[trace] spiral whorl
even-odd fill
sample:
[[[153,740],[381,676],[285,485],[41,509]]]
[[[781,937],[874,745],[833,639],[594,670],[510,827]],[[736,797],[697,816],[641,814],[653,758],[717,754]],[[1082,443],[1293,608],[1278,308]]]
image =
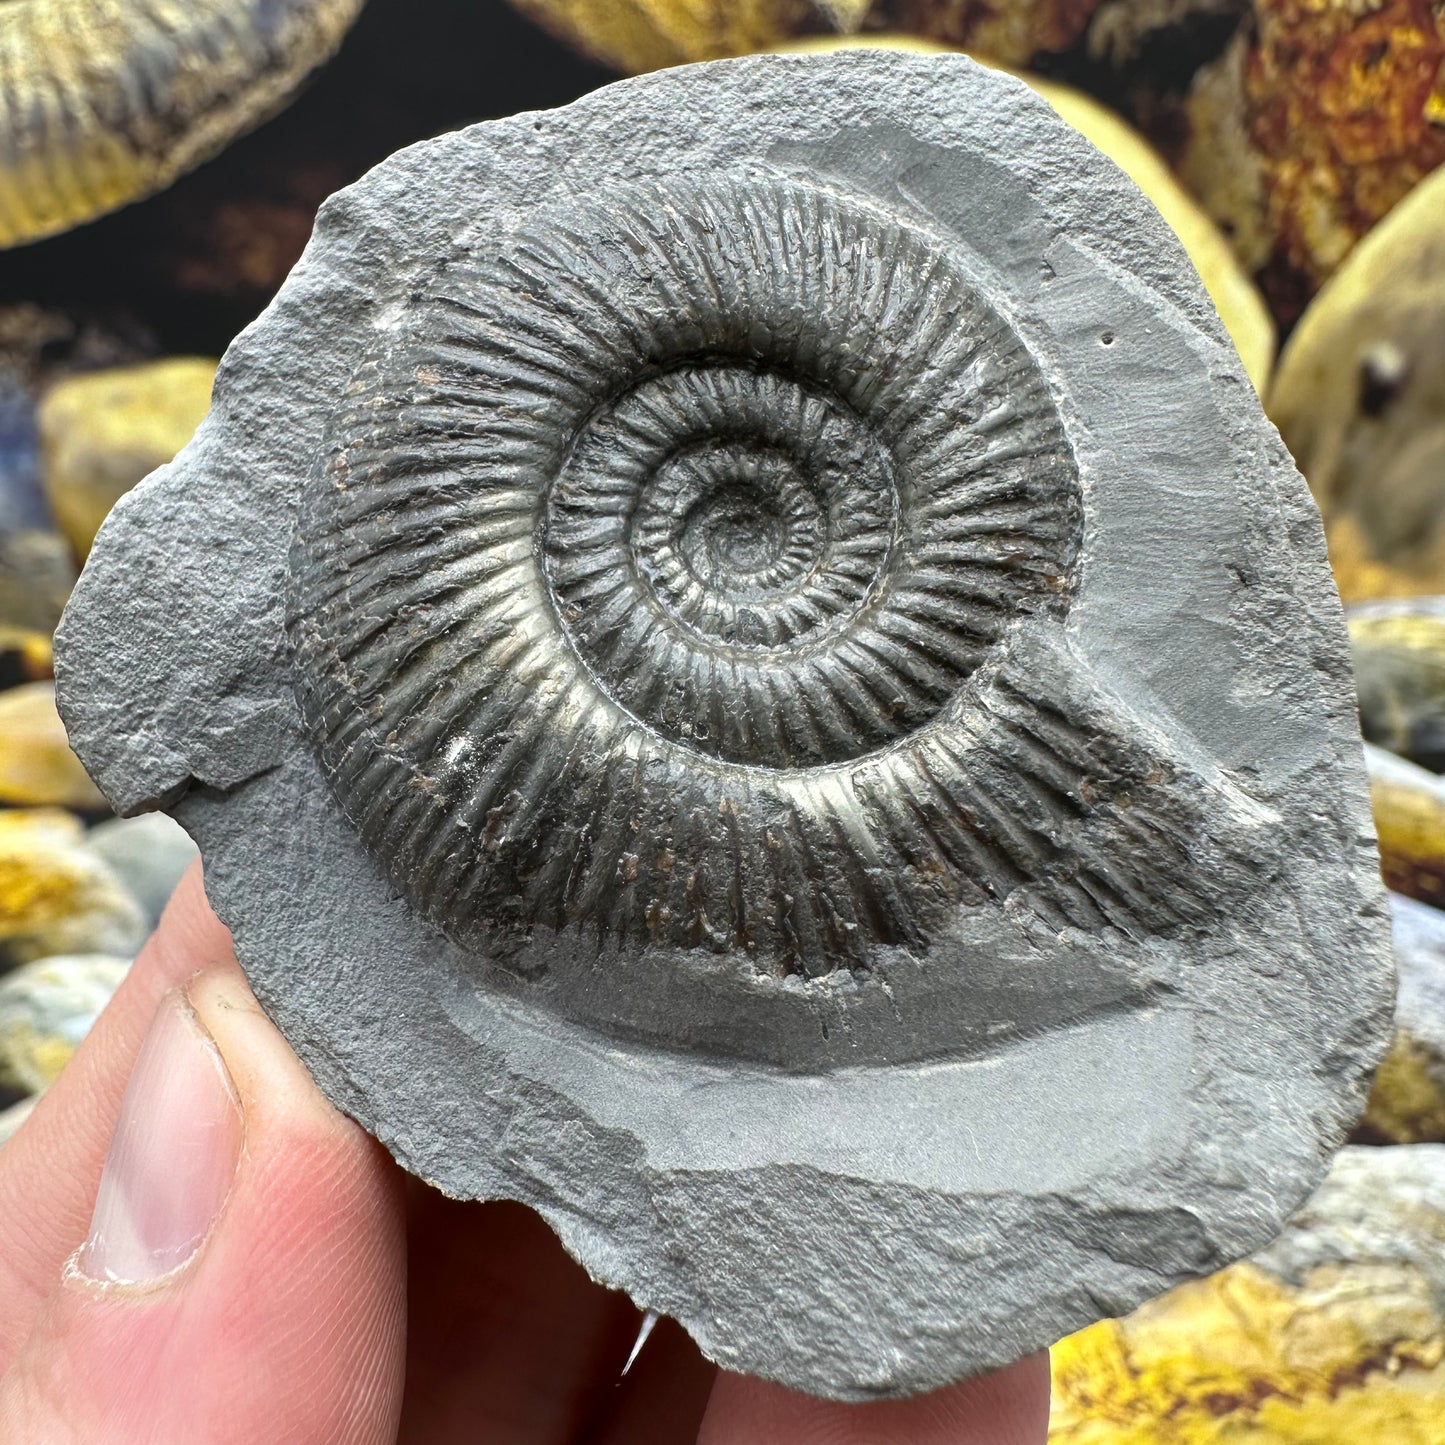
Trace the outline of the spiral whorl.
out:
[[[601,935],[795,957],[810,933],[819,948],[858,950],[915,935],[915,908],[883,874],[915,863],[881,810],[859,811],[857,769],[910,767],[945,792],[967,732],[972,678],[1020,620],[1066,608],[1080,522],[1079,486],[1064,428],[1038,363],[958,255],[914,225],[865,201],[768,173],[636,184],[531,215],[510,231],[465,245],[414,295],[409,325],[362,366],[303,506],[291,594],[301,700],[344,808],[407,894],[455,936],[502,924],[596,927]],[[969,884],[932,879],[923,892],[957,897]]]

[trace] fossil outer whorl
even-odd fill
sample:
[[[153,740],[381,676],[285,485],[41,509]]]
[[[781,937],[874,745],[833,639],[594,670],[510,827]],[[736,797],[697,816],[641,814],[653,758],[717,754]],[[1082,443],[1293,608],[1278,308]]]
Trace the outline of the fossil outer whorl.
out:
[[[1313,508],[1182,251],[1135,188],[1021,85],[960,59],[878,54],[727,61],[621,82],[560,111],[488,124],[405,151],[325,206],[304,262],[221,364],[211,416],[177,460],[122,499],[98,537],[57,639],[58,692],[74,746],[117,807],[172,809],[202,846],[208,888],[258,996],[326,1091],[414,1170],[457,1197],[520,1199],[540,1210],[596,1278],[681,1321],[716,1361],[840,1399],[909,1393],[1004,1363],[1263,1244],[1317,1180],[1356,1112],[1390,1026],[1389,953],[1342,628]]]
[[[912,902],[884,878],[909,862],[894,829],[860,814],[858,793],[907,791],[920,811],[948,809],[977,726],[968,683],[1024,617],[1064,611],[1081,511],[1068,439],[1036,361],[943,245],[865,202],[772,176],[741,174],[622,189],[589,205],[530,216],[514,235],[456,255],[427,282],[404,335],[362,366],[303,510],[293,587],[300,695],[344,807],[407,894],[458,937],[511,921],[755,953],[765,965],[818,973],[865,958],[870,943],[923,942]],[[967,836],[956,836],[945,867],[979,873]]]
[[[7,99],[0,113],[0,246],[11,246],[68,229],[163,188],[279,108],[305,76],[334,52],[365,0],[4,0],[0,5],[0,90]]]

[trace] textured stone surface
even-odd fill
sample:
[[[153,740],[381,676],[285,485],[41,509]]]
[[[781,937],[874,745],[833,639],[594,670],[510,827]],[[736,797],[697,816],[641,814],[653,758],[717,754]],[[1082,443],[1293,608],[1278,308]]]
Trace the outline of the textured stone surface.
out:
[[[0,1085],[40,1094],[54,1082],[120,984],[130,964],[130,959],[100,954],[48,957],[22,966],[0,979]]]
[[[1445,912],[1394,893],[1390,899],[1393,941],[1398,973],[1395,1038],[1376,1075],[1367,1108],[1355,1135],[1364,1141],[1389,1144],[1445,1143]]]
[[[1249,1261],[1178,1289],[1122,1320],[1104,1322],[1064,1341],[1055,1349],[1050,1445],[1439,1445],[1445,1420],[1445,1146],[1343,1150],[1324,1184],[1274,1245]]]
[[[158,923],[165,906],[184,872],[197,855],[196,845],[180,826],[164,813],[152,813],[133,818],[111,820],[94,827],[87,836],[88,846],[109,865],[126,888],[145,910],[152,926]]]
[[[67,720],[86,760],[119,809],[168,804],[202,846],[209,888],[256,990],[326,1090],[416,1171],[454,1194],[534,1204],[596,1276],[683,1322],[716,1360],[848,1399],[922,1389],[1005,1361],[1263,1244],[1315,1182],[1357,1111],[1390,1027],[1391,970],[1340,616],[1314,510],[1179,244],[1132,184],[1018,82],[952,57],[764,58],[657,75],[405,151],[324,207],[311,248],[279,298],[222,362],[215,407],[190,446],[111,513],[62,629],[58,662]]]
[[[117,499],[150,472],[170,460],[190,438],[209,406],[216,362],[202,358],[179,357],[66,378],[47,391],[39,410],[45,490],[54,517],[79,557],[84,557],[102,521]]]
[[[146,919],[138,903],[127,893],[109,867],[84,846],[84,832],[78,820],[56,809],[0,809],[0,972],[13,965],[53,955],[78,952],[102,952],[130,956],[139,948],[146,934]]]

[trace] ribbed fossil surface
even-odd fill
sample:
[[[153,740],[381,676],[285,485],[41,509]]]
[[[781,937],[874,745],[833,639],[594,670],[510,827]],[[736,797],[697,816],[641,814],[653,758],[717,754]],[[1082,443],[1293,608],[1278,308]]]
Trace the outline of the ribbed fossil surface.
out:
[[[1039,365],[947,246],[869,202],[775,176],[739,174],[630,187],[531,217],[497,246],[462,250],[426,282],[407,330],[361,367],[303,508],[291,600],[301,702],[343,807],[402,891],[453,937],[477,942],[500,929],[577,928],[600,941],[744,952],[762,972],[808,973],[866,964],[878,944],[922,948],[949,907],[999,900],[1021,887],[1052,924],[1154,931],[1197,916],[1204,805],[1174,767],[1070,666],[1059,645],[1018,629],[1068,610],[1079,544],[1082,500],[1069,442]],[[1228,891],[1223,858],[1210,891]]]
[[[278,109],[302,79],[334,52],[365,0],[5,0],[0,5],[0,246],[16,245],[67,229],[161,189]]]

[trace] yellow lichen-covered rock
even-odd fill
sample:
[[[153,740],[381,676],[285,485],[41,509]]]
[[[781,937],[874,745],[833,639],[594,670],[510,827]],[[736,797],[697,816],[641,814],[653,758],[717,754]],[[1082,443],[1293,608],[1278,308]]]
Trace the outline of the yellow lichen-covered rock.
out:
[[[41,1093],[55,1081],[94,1022],[114,994],[129,968],[130,959],[100,954],[49,957],[24,965],[0,979],[0,1086],[35,1094]]]
[[[1005,0],[987,5],[971,0],[513,0],[514,5],[567,43],[607,65],[631,74],[670,65],[766,50],[803,36],[897,32],[983,53],[1006,63],[1022,63],[1041,51],[1062,51],[1080,37],[1102,0]]]
[[[91,809],[104,807],[104,799],[69,746],[65,729],[56,709],[53,683],[36,682],[0,691],[0,804]]]
[[[1380,1144],[1445,1143],[1445,912],[1394,893],[1390,901],[1398,983],[1394,1038],[1388,1055],[1376,1073],[1366,1111],[1354,1134],[1357,1141]]]
[[[1067,122],[1124,170],[1154,205],[1184,245],[1240,355],[1245,370],[1257,390],[1264,391],[1275,355],[1275,327],[1260,293],[1243,270],[1229,242],[1182,187],[1160,155],[1138,131],[1109,108],[1080,91],[1023,71],[1009,70],[1038,93]],[[824,51],[876,47],[947,53],[947,48],[914,37],[891,35],[810,40],[783,47],[792,52]]]
[[[58,383],[44,397],[38,412],[46,495],[55,518],[79,557],[84,558],[103,520],[117,499],[152,471],[172,459],[187,442],[208,410],[217,362],[200,358],[171,358],[165,360],[75,376]]]
[[[1347,612],[1362,731],[1367,740],[1436,772],[1445,772],[1445,597],[1426,597],[1365,604]]]
[[[1379,844],[1382,876],[1390,889],[1434,906],[1445,907],[1445,779],[1373,745],[1366,745],[1373,817]]]
[[[1389,595],[1445,593],[1445,169],[1420,184],[1358,247],[1308,308],[1283,351],[1266,403],[1323,513],[1338,585],[1348,601]]]
[[[147,921],[139,904],[122,888],[111,869],[87,849],[80,821],[57,809],[0,810],[0,971],[34,959],[69,953],[105,953],[120,956],[132,956],[147,935]]]
[[[364,0],[20,0],[0,0],[0,151],[0,246],[14,245],[64,230],[163,188],[282,106],[301,80],[334,52]]]
[[[1441,1445],[1445,1438],[1445,1146],[1424,1144],[1381,1149],[1353,1148],[1342,1151],[1325,1183],[1273,1246],[1251,1260],[1172,1291],[1121,1320],[1100,1322],[1055,1347],[1050,1445]]]

